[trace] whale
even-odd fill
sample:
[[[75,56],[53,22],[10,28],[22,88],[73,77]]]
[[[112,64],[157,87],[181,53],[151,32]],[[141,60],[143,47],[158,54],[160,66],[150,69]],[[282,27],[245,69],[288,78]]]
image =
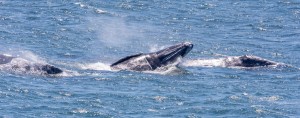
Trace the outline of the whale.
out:
[[[222,67],[245,68],[250,68],[265,67],[276,66],[281,64],[270,60],[268,60],[257,56],[251,55],[243,55],[241,56],[230,56],[214,59],[198,59],[188,60],[182,63],[183,66],[187,66],[187,67],[191,66],[210,67]]]
[[[184,42],[182,43],[176,44],[174,45],[158,51],[157,52],[145,53],[141,53],[128,56],[125,57],[120,59],[114,63],[110,65],[111,69],[114,70],[122,70],[141,71],[152,71],[157,69],[161,67],[164,67],[170,65],[178,65],[178,61],[179,61],[184,57],[192,50],[193,46],[193,44],[189,42]]]
[[[264,67],[277,65],[278,63],[256,56],[252,55],[245,55],[241,56],[228,58],[225,59],[225,66],[230,67]]]
[[[16,72],[23,73],[37,73],[45,75],[51,75],[58,74],[63,72],[62,69],[56,67],[52,65],[43,63],[38,63],[32,62],[28,60],[19,57],[15,57],[8,55],[0,54],[0,70],[4,70]]]

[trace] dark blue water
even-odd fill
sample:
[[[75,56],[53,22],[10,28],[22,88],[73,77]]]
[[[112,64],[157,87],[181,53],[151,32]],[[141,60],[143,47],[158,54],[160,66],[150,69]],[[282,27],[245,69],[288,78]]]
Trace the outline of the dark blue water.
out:
[[[16,117],[150,117],[185,117],[189,118],[202,117],[300,117],[300,76],[299,72],[300,46],[300,2],[296,0],[275,0],[271,1],[259,0],[236,0],[232,1],[214,0],[209,1],[199,0],[188,1],[180,0],[174,1],[166,0],[162,1],[156,0],[121,0],[117,1],[97,0],[66,0],[58,1],[46,0],[42,1],[26,0],[0,0],[0,51],[3,53],[49,63],[70,72],[62,77],[49,77],[7,72],[0,72],[0,116],[5,118]],[[108,65],[125,56],[142,52],[151,52],[184,41],[188,41],[194,43],[194,48],[187,56],[186,60],[190,59],[217,58],[221,55],[238,56],[247,54],[254,55],[289,65],[288,67],[278,68],[246,69],[215,67],[181,67],[182,71],[167,73],[146,73],[122,71],[118,72],[110,71]]]

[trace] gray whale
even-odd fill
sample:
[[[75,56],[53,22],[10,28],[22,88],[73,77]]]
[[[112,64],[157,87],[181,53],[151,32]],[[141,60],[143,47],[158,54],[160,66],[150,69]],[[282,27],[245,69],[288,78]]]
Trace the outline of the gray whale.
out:
[[[231,56],[214,59],[203,59],[187,60],[181,64],[184,66],[189,66],[208,67],[229,67],[246,68],[250,68],[263,67],[276,66],[281,64],[279,63],[262,58],[257,56],[249,55],[245,55],[243,56]]]
[[[54,66],[47,64],[38,63],[34,63],[22,58],[5,55],[0,54],[0,70],[7,70],[16,72],[27,73],[31,73],[29,72],[42,74],[46,75],[57,74],[64,72],[62,70]]]
[[[240,67],[264,67],[268,66],[277,65],[278,63],[265,59],[263,59],[263,58],[251,55],[243,55],[245,56],[234,57],[230,59],[230,58],[225,59],[225,63],[227,67],[233,67],[231,66]]]
[[[187,55],[193,47],[193,44],[188,42],[184,42],[184,43],[177,44],[166,48],[156,52],[150,53],[145,53],[147,54],[142,53],[129,56],[125,57],[110,65],[110,67],[114,70],[123,70],[142,71],[149,71],[154,70],[160,67],[166,66],[172,64],[178,65],[175,63],[180,59]]]

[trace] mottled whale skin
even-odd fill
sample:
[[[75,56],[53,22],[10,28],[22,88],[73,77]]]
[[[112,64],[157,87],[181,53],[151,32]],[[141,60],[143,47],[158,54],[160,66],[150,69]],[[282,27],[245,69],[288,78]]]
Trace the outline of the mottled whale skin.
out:
[[[116,70],[123,70],[142,71],[151,71],[156,69],[160,67],[166,66],[170,64],[173,64],[178,65],[175,63],[179,61],[178,60],[184,57],[190,52],[193,47],[193,44],[189,42],[185,42],[183,43],[177,44],[166,48],[156,52],[150,53],[145,53],[147,54],[142,53],[129,56],[125,57],[110,65],[111,69]]]
[[[25,59],[19,58],[20,57],[15,57],[7,55],[0,54],[0,69],[3,70],[7,70],[19,72],[35,72],[47,75],[58,74],[63,72],[62,70],[58,68],[48,64],[37,63],[33,63]]]

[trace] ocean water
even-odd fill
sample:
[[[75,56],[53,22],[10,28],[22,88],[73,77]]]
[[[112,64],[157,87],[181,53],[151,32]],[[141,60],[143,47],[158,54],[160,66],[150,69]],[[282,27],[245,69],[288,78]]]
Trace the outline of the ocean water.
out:
[[[296,0],[234,0],[230,1],[218,0],[207,1],[203,0],[110,0],[63,0],[59,1],[51,0],[38,1],[34,0],[0,0],[0,53],[17,56],[37,62],[45,62],[64,69],[67,73],[61,76],[50,77],[32,74],[26,74],[3,71],[0,72],[0,117],[8,118],[17,117],[102,117],[106,118],[151,117],[174,117],[178,118],[219,117],[300,117],[300,76],[299,72],[300,58],[300,2]],[[195,45],[193,49],[183,60],[205,59],[213,63],[219,58],[230,56],[253,55],[289,65],[285,67],[244,69],[240,68],[189,66],[181,65],[179,69],[172,69],[166,72],[147,73],[124,71],[111,71],[108,65],[121,58],[130,55],[143,52],[153,52],[168,46],[185,41],[191,42]]]

